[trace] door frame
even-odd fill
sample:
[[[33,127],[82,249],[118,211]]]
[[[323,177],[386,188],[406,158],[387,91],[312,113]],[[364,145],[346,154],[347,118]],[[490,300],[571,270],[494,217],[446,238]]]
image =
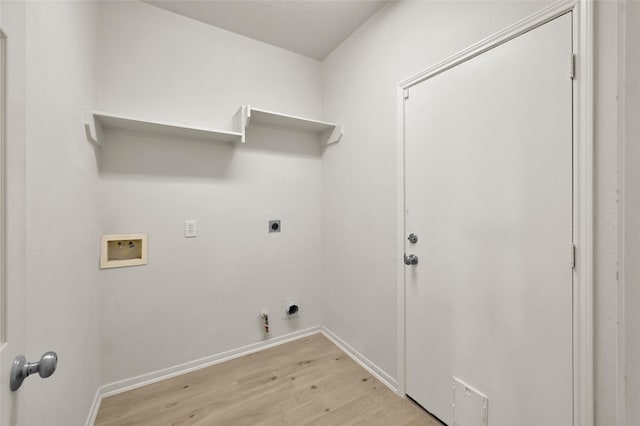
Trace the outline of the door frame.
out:
[[[6,317],[6,255],[6,229],[5,225],[6,187],[5,167],[6,157],[6,80],[6,35],[0,27],[0,352],[6,341],[7,318]]]
[[[575,255],[575,265],[573,275],[573,425],[594,426],[594,386],[593,369],[594,363],[593,318],[593,134],[593,3],[588,0],[561,0],[499,32],[467,48],[431,67],[399,83],[397,90],[397,148],[396,157],[398,173],[397,184],[397,259],[402,259],[405,251],[405,175],[404,152],[404,102],[406,90],[413,86],[500,45],[569,12],[573,12],[573,46],[575,58],[573,85],[573,141],[574,145],[573,162],[573,212]],[[398,392],[405,397],[406,391],[405,286],[405,265],[398,260],[397,277],[398,345]],[[570,58],[567,58],[568,79],[570,70]]]
[[[3,346],[6,341],[7,318],[6,317],[6,245],[6,216],[5,212],[6,200],[6,179],[5,175],[6,151],[6,49],[6,36],[0,27],[0,345]]]

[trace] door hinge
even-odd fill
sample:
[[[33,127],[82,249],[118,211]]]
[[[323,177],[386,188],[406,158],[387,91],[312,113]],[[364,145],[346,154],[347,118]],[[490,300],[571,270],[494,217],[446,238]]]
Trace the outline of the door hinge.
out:
[[[576,55],[574,54],[572,54],[570,60],[570,69],[569,76],[571,80],[575,79],[576,69]]]
[[[570,265],[571,269],[575,269],[576,263],[576,248],[574,243],[570,243]]]
[[[403,93],[404,99],[408,99],[409,97],[409,88],[405,88],[404,90],[403,88]]]

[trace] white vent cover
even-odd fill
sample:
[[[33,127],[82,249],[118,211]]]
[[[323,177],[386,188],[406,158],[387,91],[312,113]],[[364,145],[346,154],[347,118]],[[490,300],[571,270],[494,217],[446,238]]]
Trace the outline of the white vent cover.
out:
[[[453,399],[452,403],[453,411],[453,422],[454,426],[488,426],[488,397],[478,391],[471,386],[454,376],[453,379]]]

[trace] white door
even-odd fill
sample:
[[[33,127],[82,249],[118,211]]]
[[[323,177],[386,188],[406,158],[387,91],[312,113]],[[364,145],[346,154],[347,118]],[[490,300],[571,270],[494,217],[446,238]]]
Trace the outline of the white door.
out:
[[[406,320],[406,393],[449,426],[454,425],[453,384],[454,376],[488,397],[488,424],[492,426],[567,426],[572,424],[572,268],[570,262],[570,245],[572,241],[572,83],[569,64],[572,53],[572,15],[568,13],[410,88],[405,104],[405,182],[406,198],[405,237],[414,232],[418,239],[416,243],[406,242],[405,251],[417,255],[418,263],[405,268]],[[479,401],[470,391],[456,393],[456,421],[462,426],[479,426],[485,423]]]
[[[24,416],[23,391],[13,392],[9,389],[9,377],[14,357],[25,353],[25,293],[24,289],[25,271],[25,254],[24,165],[24,142],[25,138],[24,117],[24,78],[24,5],[20,2],[2,2],[0,4],[0,29],[3,47],[0,52],[0,142],[3,148],[0,152],[0,213],[0,222],[6,224],[0,228],[0,271],[1,282],[0,301],[0,327],[1,331],[0,354],[0,426],[19,426],[24,424]]]

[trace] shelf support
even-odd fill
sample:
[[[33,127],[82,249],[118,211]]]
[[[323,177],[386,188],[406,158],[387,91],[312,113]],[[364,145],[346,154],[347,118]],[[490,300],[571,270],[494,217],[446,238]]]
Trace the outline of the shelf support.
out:
[[[241,133],[241,143],[246,143],[246,127],[248,126],[250,118],[250,105],[245,105],[240,107],[234,115],[233,119],[234,131]]]
[[[85,132],[88,140],[92,143],[100,147],[103,146],[102,142],[103,138],[103,130],[102,125],[96,118],[92,111],[88,110],[85,113]]]
[[[340,123],[332,129],[330,129],[322,133],[322,140],[326,145],[338,143],[340,141],[343,134],[343,127]]]

